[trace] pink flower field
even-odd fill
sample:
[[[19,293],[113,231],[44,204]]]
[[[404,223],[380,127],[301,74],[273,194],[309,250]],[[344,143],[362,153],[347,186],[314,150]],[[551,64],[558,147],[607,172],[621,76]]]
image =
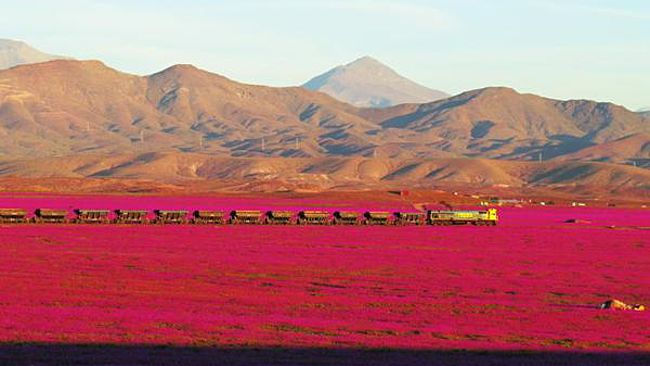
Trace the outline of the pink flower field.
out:
[[[263,347],[361,349],[540,351],[559,352],[650,352],[650,312],[599,310],[597,305],[611,298],[650,305],[650,211],[637,209],[544,207],[500,209],[499,227],[312,227],[236,226],[0,225],[0,343],[154,345],[170,345],[184,347]],[[233,209],[238,208],[281,209],[398,209],[408,207],[389,203],[343,203],[296,199],[111,196],[5,196],[0,196],[0,207],[57,208]],[[585,220],[586,224],[568,224],[567,219]]]

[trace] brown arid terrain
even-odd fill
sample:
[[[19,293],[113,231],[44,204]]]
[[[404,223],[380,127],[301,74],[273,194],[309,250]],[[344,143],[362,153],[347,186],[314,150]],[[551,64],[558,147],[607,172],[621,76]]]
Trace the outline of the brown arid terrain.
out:
[[[275,88],[242,84],[188,65],[177,65],[146,77],[121,73],[97,61],[58,60],[38,64],[18,66],[0,73],[0,176],[18,178],[82,178],[142,180],[175,185],[197,185],[265,191],[321,191],[327,189],[389,189],[399,187],[456,189],[467,187],[475,190],[503,188],[514,190],[550,190],[564,194],[628,196],[647,200],[650,190],[650,120],[615,104],[586,101],[558,101],[503,88],[487,88],[467,92],[444,100],[422,104],[404,104],[384,109],[360,109],[323,94],[300,88]]]
[[[639,133],[637,134],[629,135],[616,140],[607,142],[582,149],[574,153],[564,155],[558,160],[596,161],[613,162],[623,164],[632,160],[633,165],[647,166],[650,154],[650,134],[646,133]]]
[[[568,162],[552,161],[542,163],[460,158],[447,158],[424,160],[377,159],[357,157],[349,158],[249,158],[215,157],[203,154],[167,152],[161,153],[127,154],[108,157],[100,154],[85,154],[74,157],[35,158],[0,163],[0,171],[3,175],[35,178],[44,177],[72,177],[144,179],[172,183],[208,180],[227,182],[248,182],[253,185],[277,186],[274,190],[319,190],[336,188],[401,187],[509,187],[513,188],[550,187],[567,190],[579,191],[581,187],[608,187],[612,193],[628,190],[640,190],[649,189],[650,171],[630,166],[606,163],[572,161]]]

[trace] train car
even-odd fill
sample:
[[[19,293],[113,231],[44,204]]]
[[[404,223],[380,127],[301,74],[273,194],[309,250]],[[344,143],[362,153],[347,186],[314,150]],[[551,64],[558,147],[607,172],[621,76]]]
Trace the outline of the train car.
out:
[[[0,208],[0,224],[15,223],[24,223],[28,222],[27,217],[28,211],[23,209],[5,208]]]
[[[467,224],[480,225],[488,225],[493,226],[497,224],[498,220],[498,214],[496,209],[490,209],[482,211],[473,211],[469,210],[465,211],[435,211],[431,210],[427,212],[428,223],[431,225],[463,225]]]
[[[394,223],[401,226],[410,225],[424,225],[426,222],[426,214],[423,212],[396,212],[394,215]]]
[[[149,223],[148,218],[147,220],[148,211],[144,210],[119,210],[119,209],[115,211],[116,217],[113,223],[120,224],[145,224]]]
[[[368,211],[364,213],[364,225],[388,225],[392,224],[390,212],[378,211]]]
[[[338,211],[334,213],[334,218],[333,223],[336,225],[357,225],[360,223],[359,218],[359,213],[350,211]]]
[[[294,212],[290,211],[269,211],[266,213],[265,222],[266,224],[279,225],[288,225],[293,223]]]
[[[188,212],[184,210],[155,210],[154,212],[156,216],[153,223],[160,224],[185,224],[187,221],[187,216]]]
[[[73,223],[82,224],[107,224],[111,221],[108,219],[109,210],[83,209],[76,209],[75,212],[76,216]]]
[[[61,210],[40,208],[35,211],[34,222],[39,224],[44,223],[50,223],[61,224],[68,223],[67,214],[69,213],[65,210]]]
[[[329,212],[325,211],[302,211],[298,213],[297,225],[329,225],[331,221],[330,220],[330,216]]]
[[[230,224],[262,224],[262,212],[258,210],[235,210],[231,212]]]
[[[195,224],[212,224],[219,225],[224,224],[225,220],[225,215],[223,211],[216,211],[196,210],[193,214],[192,222]]]

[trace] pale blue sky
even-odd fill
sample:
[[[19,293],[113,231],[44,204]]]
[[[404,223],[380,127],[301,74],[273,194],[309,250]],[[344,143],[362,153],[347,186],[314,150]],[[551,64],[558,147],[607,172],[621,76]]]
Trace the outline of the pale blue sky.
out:
[[[0,37],[23,40],[44,51],[85,59],[99,59],[120,70],[137,74],[150,74],[176,63],[189,63],[243,82],[280,86],[297,85],[330,68],[365,55],[373,56],[418,82],[453,94],[485,86],[502,85],[554,98],[583,98],[614,102],[635,109],[650,106],[650,0],[565,0],[430,0],[289,0],[101,1],[79,0],[33,1],[0,0]]]

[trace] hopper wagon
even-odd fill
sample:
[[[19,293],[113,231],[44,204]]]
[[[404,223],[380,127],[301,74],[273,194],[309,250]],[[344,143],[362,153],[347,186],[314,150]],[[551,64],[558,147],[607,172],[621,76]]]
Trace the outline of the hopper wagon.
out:
[[[359,215],[357,212],[347,211],[338,211],[334,213],[334,225],[359,225]]]
[[[225,222],[224,217],[225,216],[223,211],[216,211],[196,210],[193,214],[193,224],[211,224],[220,225]]]
[[[422,225],[426,223],[426,217],[425,213],[421,212],[398,212],[394,214],[395,218],[395,224],[404,226],[407,225]]]
[[[493,226],[497,224],[498,220],[497,209],[489,209],[484,211],[428,211],[427,215],[429,224],[434,225],[463,225],[467,224],[480,225],[489,225]]]
[[[118,224],[147,224],[148,222],[147,216],[149,211],[143,210],[115,210],[116,217],[114,222]]]
[[[73,223],[86,224],[106,224],[110,221],[108,217],[109,213],[109,210],[82,209],[81,209],[77,209],[75,212],[76,216]]]
[[[265,223],[269,224],[282,225],[288,225],[293,223],[294,212],[290,211],[268,211],[266,214]]]
[[[364,213],[364,224],[369,225],[387,225],[391,224],[391,215],[389,212],[375,211],[369,211]]]
[[[328,225],[330,222],[330,216],[329,212],[325,211],[301,211],[298,215],[297,223],[300,225]]]
[[[262,212],[258,210],[235,210],[231,212],[231,217],[230,222],[233,224],[258,224],[262,223]]]
[[[68,222],[67,217],[68,212],[65,210],[48,209],[40,208],[35,211],[34,223],[53,223],[60,224]]]
[[[154,213],[156,216],[153,223],[160,224],[185,224],[187,221],[187,217],[188,211],[182,210],[154,210]]]
[[[27,210],[21,209],[6,208],[2,208],[0,211],[0,223],[27,223],[27,214],[28,214]]]

